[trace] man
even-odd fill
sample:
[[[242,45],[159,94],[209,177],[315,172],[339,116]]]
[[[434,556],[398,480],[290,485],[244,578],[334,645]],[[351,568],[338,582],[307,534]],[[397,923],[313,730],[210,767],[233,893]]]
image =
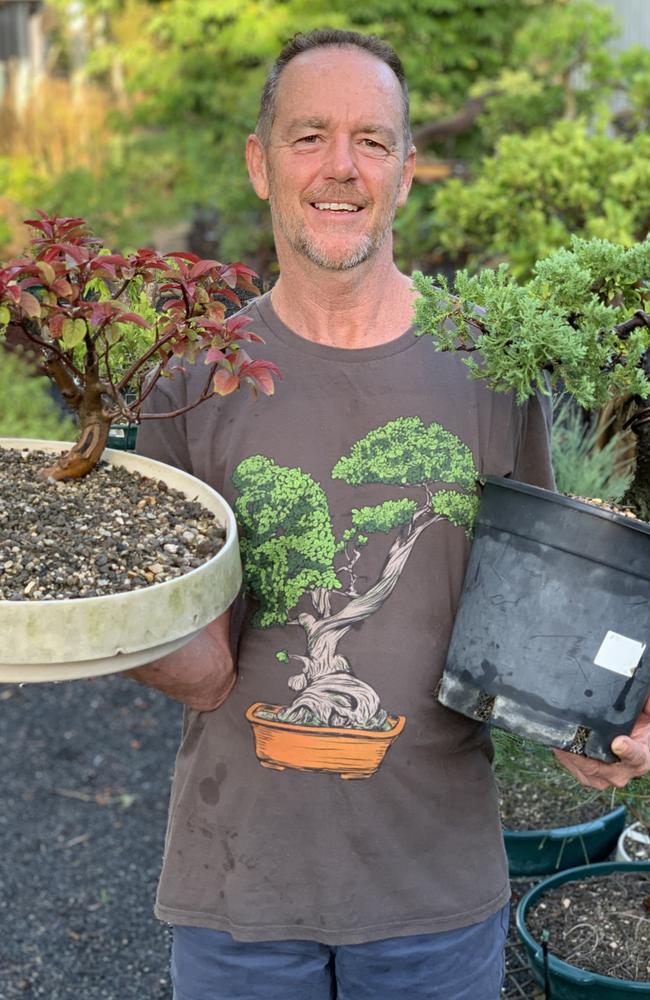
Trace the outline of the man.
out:
[[[249,596],[231,648],[228,614],[181,651],[132,673],[188,706],[175,773],[157,915],[174,926],[172,968],[176,1000],[382,1000],[399,992],[410,999],[497,1000],[502,982],[509,892],[488,739],[482,726],[442,707],[435,698],[468,552],[469,513],[476,475],[491,472],[550,486],[552,479],[545,416],[537,400],[525,409],[469,380],[459,357],[437,354],[412,329],[413,291],[393,262],[391,228],[395,211],[407,198],[416,159],[409,132],[407,89],[398,57],[377,38],[326,30],[299,36],[285,47],[266,83],[256,133],[247,140],[247,164],[255,192],[270,203],[281,277],[271,292],[246,310],[283,377],[275,397],[251,404],[243,393],[212,401],[175,422],[148,421],[140,431],[140,451],[195,473],[237,506]],[[648,717],[620,747],[621,764],[570,760],[578,779],[598,787],[621,784],[649,766]],[[199,364],[162,386],[153,407],[178,406],[205,372]]]

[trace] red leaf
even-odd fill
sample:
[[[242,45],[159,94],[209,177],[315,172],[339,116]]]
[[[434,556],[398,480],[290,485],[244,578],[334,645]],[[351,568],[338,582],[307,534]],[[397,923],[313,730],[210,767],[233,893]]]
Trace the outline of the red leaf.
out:
[[[231,265],[239,275],[250,277],[258,277],[257,273],[249,267],[238,261]]]
[[[241,301],[235,292],[227,288],[219,288],[217,294],[221,297],[225,298],[229,301],[233,302],[237,307],[241,307]]]
[[[250,331],[239,331],[237,334],[237,340],[241,340],[251,342],[262,343],[266,343],[261,337],[254,333]]]
[[[233,316],[226,321],[226,327],[229,334],[233,336],[239,336],[239,331],[250,323],[251,319],[249,316]]]
[[[222,350],[214,346],[207,351],[205,360],[205,364],[210,364],[225,359],[226,356]]]
[[[217,261],[207,259],[198,261],[192,268],[190,272],[190,279],[195,280],[212,270],[217,269],[221,266]]]
[[[200,317],[194,320],[197,326],[209,332],[221,334],[225,330],[225,325],[223,321],[218,319],[212,319]]]
[[[221,367],[214,376],[213,383],[214,392],[220,395],[224,396],[229,394],[236,390],[239,386],[239,377]]]
[[[89,258],[88,251],[74,244],[68,243],[58,244],[61,252],[70,257],[77,264],[82,264],[87,262]]]
[[[31,293],[24,291],[20,293],[20,305],[24,312],[31,318],[36,318],[40,316],[41,310],[39,302]]]
[[[51,289],[60,297],[64,298],[70,296],[72,293],[72,287],[68,281],[64,278],[59,278],[51,285]]]
[[[59,339],[62,335],[62,327],[67,318],[64,314],[60,313],[50,317],[48,322],[50,333],[53,339]]]
[[[116,322],[130,322],[135,324],[144,329],[149,329],[149,324],[139,315],[133,312],[124,312],[116,315]]]
[[[175,259],[179,259],[186,260],[193,264],[197,263],[200,259],[197,255],[189,252],[172,252],[164,255],[166,257],[170,257]]]
[[[222,281],[232,289],[236,288],[237,284],[237,270],[232,266],[229,265],[222,268],[219,275]]]
[[[129,266],[130,261],[124,257],[118,254],[106,254],[96,257],[90,264],[91,269],[107,265],[114,265],[121,268],[124,267]]]
[[[265,395],[273,395],[275,387],[273,381],[273,376],[282,378],[281,372],[273,363],[261,360],[256,360],[244,364],[240,367],[239,372],[240,378],[245,378],[252,381],[256,387],[260,389]]]

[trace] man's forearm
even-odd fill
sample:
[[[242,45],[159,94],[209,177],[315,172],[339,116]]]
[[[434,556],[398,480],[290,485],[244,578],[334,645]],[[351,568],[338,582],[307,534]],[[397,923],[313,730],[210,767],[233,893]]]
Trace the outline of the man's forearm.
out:
[[[230,610],[203,629],[197,637],[175,652],[151,663],[125,672],[127,676],[199,711],[212,711],[224,702],[236,680],[236,672],[230,645]]]

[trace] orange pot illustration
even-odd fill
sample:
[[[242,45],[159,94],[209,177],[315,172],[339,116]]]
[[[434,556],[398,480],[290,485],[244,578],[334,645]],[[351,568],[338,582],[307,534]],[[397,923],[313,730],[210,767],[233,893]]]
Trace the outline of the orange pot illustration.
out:
[[[254,734],[256,754],[262,766],[281,771],[287,768],[309,771],[318,771],[338,773],[342,779],[358,779],[371,777],[378,770],[389,748],[403,730],[406,720],[405,716],[388,716],[390,730],[364,730],[351,728],[311,726],[272,720],[259,717],[259,711],[276,714],[282,706],[254,702],[247,710],[246,717],[250,723]]]

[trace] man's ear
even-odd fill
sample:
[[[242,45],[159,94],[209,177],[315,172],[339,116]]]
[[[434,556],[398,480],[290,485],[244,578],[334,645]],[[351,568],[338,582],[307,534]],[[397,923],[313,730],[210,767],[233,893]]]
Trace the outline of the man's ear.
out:
[[[246,147],[246,160],[248,172],[253,188],[258,197],[263,200],[267,200],[269,196],[269,192],[268,175],[265,150],[256,133],[248,136]]]
[[[405,204],[410,190],[414,174],[416,162],[416,150],[415,146],[411,146],[403,165],[402,170],[402,174],[398,196],[397,205],[400,207]]]

